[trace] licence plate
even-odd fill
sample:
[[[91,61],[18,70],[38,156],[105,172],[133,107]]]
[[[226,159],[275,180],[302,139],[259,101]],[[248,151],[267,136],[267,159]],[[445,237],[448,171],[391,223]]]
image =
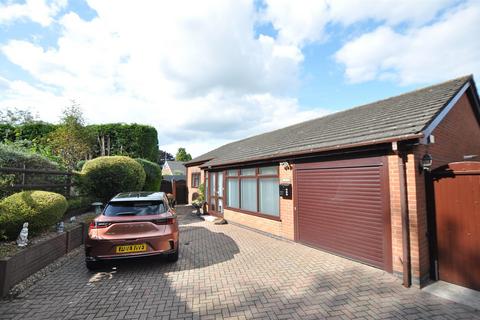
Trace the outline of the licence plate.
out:
[[[143,244],[125,245],[120,246],[116,246],[116,253],[124,253],[139,252],[143,252],[147,250],[147,246],[144,242]]]

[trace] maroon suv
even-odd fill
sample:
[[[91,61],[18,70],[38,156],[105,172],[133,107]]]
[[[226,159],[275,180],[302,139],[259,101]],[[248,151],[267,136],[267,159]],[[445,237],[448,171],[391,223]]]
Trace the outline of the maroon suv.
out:
[[[160,255],[164,255],[167,260],[174,262],[178,260],[179,250],[179,230],[175,212],[169,205],[166,195],[162,192],[132,192],[128,193],[121,193],[112,198],[105,207],[102,213],[91,222],[85,244],[86,264],[87,268],[94,269],[98,267],[100,262],[115,259]]]

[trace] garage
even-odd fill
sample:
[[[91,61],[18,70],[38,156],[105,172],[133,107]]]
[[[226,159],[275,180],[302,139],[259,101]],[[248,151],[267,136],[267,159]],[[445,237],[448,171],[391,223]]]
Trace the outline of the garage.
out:
[[[388,271],[392,270],[391,245],[391,228],[390,223],[387,161],[385,157],[370,157],[351,160],[345,160],[297,164],[295,168],[296,202],[297,213],[296,218],[296,237],[299,242],[368,264]]]

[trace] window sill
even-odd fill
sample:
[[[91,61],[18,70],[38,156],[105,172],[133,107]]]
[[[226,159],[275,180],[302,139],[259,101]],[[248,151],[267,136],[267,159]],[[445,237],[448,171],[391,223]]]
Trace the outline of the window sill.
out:
[[[280,217],[276,216],[259,213],[241,209],[237,208],[225,207],[225,210],[228,210],[240,213],[254,216],[267,219],[276,221],[281,222],[281,221]]]

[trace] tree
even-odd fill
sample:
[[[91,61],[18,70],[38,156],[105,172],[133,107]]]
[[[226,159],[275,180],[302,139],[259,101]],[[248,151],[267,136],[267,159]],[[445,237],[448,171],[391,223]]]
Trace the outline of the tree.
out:
[[[84,120],[82,112],[78,104],[74,101],[72,101],[72,105],[64,110],[61,122],[57,129],[48,135],[48,143],[51,148],[53,153],[61,158],[66,166],[71,169],[75,168],[78,161],[87,159],[91,151],[91,147],[93,144],[91,135],[89,131],[84,128]]]
[[[30,110],[25,109],[11,108],[4,111],[0,111],[0,124],[18,125],[33,122],[37,120],[38,120],[38,114],[33,115]]]
[[[171,154],[163,150],[158,150],[158,157],[157,162],[159,165],[163,165],[165,162],[166,161],[174,161],[175,159],[175,157]]]
[[[185,148],[180,147],[177,152],[175,158],[176,161],[180,161],[184,162],[192,160],[192,156],[188,153],[186,152]]]

